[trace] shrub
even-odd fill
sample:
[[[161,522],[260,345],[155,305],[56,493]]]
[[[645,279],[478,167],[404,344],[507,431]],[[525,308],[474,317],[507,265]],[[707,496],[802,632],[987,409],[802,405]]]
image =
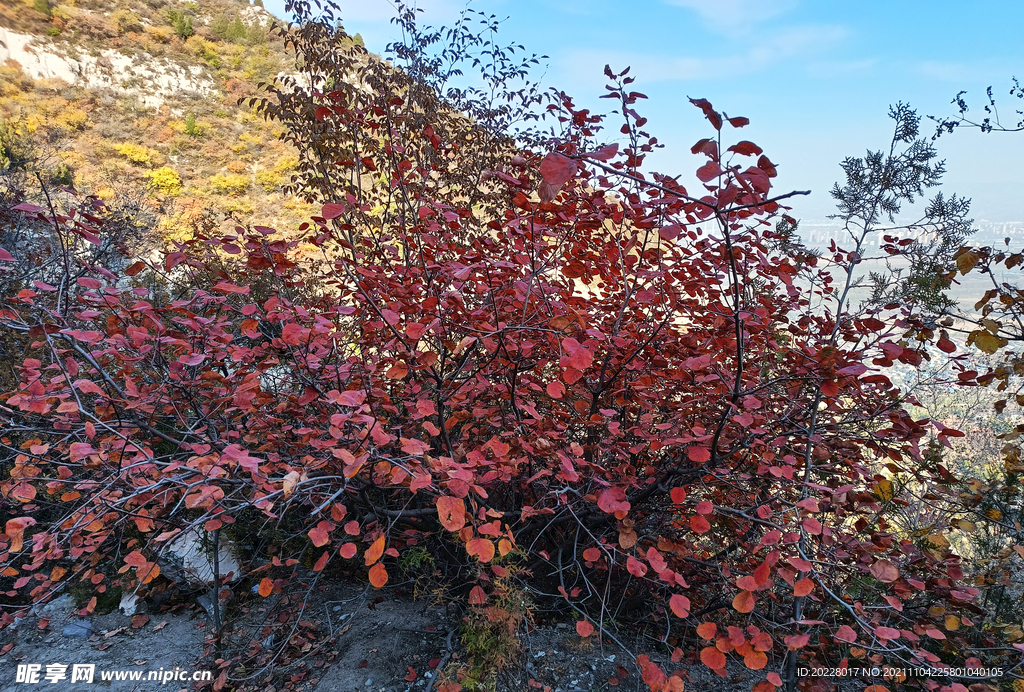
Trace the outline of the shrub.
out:
[[[182,10],[176,9],[172,9],[167,12],[167,17],[168,21],[175,33],[180,39],[185,40],[194,35],[193,22],[191,15]]]
[[[194,138],[200,138],[205,132],[205,128],[197,122],[194,114],[190,112],[186,116],[184,123],[184,133],[188,136]]]
[[[63,129],[72,130],[82,130],[88,121],[88,114],[84,111],[80,109],[68,106],[60,110],[53,119],[54,124]]]
[[[159,193],[170,196],[175,196],[180,194],[182,190],[182,183],[181,179],[177,173],[172,167],[164,166],[155,170],[147,172],[145,175],[149,182],[150,189],[154,190]]]
[[[144,26],[139,16],[130,10],[122,9],[114,12],[109,16],[111,20],[117,28],[119,34],[134,33],[140,33],[144,31]]]
[[[124,143],[114,145],[114,149],[117,153],[126,158],[134,164],[146,166],[157,165],[162,162],[162,157],[159,152],[144,146],[132,143]]]
[[[33,8],[38,12],[42,14],[48,18],[52,18],[52,11],[50,5],[49,0],[33,0]]]
[[[946,537],[976,501],[933,451],[963,433],[907,412],[907,395],[889,379],[949,350],[947,335],[901,300],[852,306],[835,279],[853,281],[871,232],[889,255],[907,257],[876,210],[894,218],[942,174],[912,112],[894,108],[894,135],[884,152],[843,162],[847,183],[834,191],[846,224],[863,230],[853,246],[820,255],[801,245],[785,206],[802,193],[773,191],[777,167],[760,148],[735,131],[748,123],[696,98],[708,135],[693,146],[699,198],[644,159],[660,145],[646,130],[631,77],[605,69],[617,111],[611,145],[601,138],[605,120],[564,95],[517,110],[530,88],[457,110],[427,69],[416,73],[353,60],[298,4],[297,28],[282,29],[307,67],[363,69],[376,88],[342,93],[278,90],[259,109],[285,126],[299,156],[296,191],[321,203],[298,237],[280,238],[264,226],[201,234],[166,253],[153,273],[147,253],[117,274],[67,253],[63,262],[38,262],[68,291],[26,290],[26,276],[7,283],[1,327],[38,341],[17,363],[18,385],[2,397],[10,439],[0,449],[9,474],[0,481],[7,518],[0,544],[0,587],[23,609],[105,564],[115,586],[130,590],[155,579],[162,539],[177,530],[233,531],[274,556],[255,586],[260,597],[300,588],[299,565],[321,574],[340,562],[380,589],[427,550],[439,569],[466,586],[468,667],[453,676],[481,688],[490,672],[514,660],[532,598],[573,618],[579,638],[603,637],[613,620],[657,627],[657,642],[727,678],[740,662],[758,675],[753,690],[795,689],[803,663],[828,668],[862,656],[874,667],[1013,665],[1020,653],[1006,645],[1020,630],[973,629],[987,609]],[[519,152],[505,123],[531,114],[549,109],[557,126]],[[635,661],[651,690],[679,692],[684,682],[641,654]],[[520,67],[494,56],[481,77],[501,83],[521,77]],[[249,178],[229,173],[209,179],[221,194],[242,194]],[[51,221],[62,239],[93,233],[65,214]],[[982,258],[951,252],[939,259],[945,276]],[[2,213],[49,228],[34,209],[7,204]],[[320,265],[296,261],[301,247],[318,247],[326,259]],[[456,47],[477,37],[453,27]],[[144,272],[161,285],[132,286]],[[22,270],[5,251],[4,272]]]
[[[250,178],[245,175],[229,173],[227,174],[216,174],[209,179],[210,186],[216,194],[227,195],[239,195],[244,193],[250,186]]]
[[[214,43],[198,36],[194,36],[187,42],[194,54],[211,65],[212,67],[219,68],[221,65],[220,56]]]
[[[285,182],[284,178],[279,174],[273,171],[261,170],[256,173],[256,181],[264,190],[269,192],[277,189],[282,186]]]
[[[74,187],[74,171],[66,162],[60,162],[55,166],[50,175],[50,179],[53,184],[69,187]]]

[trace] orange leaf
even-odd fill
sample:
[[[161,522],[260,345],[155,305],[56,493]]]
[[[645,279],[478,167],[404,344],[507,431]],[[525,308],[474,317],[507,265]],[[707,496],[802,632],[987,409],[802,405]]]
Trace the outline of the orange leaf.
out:
[[[365,554],[365,564],[368,566],[372,565],[380,559],[384,551],[386,540],[384,535],[380,535],[367,550]]]
[[[590,547],[583,551],[583,556],[586,561],[595,562],[599,560],[601,556],[601,553],[599,549],[594,547]]]
[[[672,611],[677,617],[682,618],[688,617],[690,609],[690,602],[688,598],[682,595],[674,594],[670,599],[670,607]]]
[[[593,633],[594,629],[593,625],[589,621],[584,620],[576,622],[575,628],[580,637],[589,637]]]
[[[767,658],[764,653],[753,649],[744,656],[744,663],[747,668],[751,670],[761,670],[767,665]]]
[[[353,543],[344,543],[339,549],[339,553],[343,558],[347,559],[351,559],[356,555],[357,549],[356,545]]]
[[[754,608],[756,599],[751,591],[740,591],[734,599],[732,605],[734,609],[741,613],[751,613]]]
[[[700,656],[702,662],[710,668],[717,670],[725,667],[726,661],[724,654],[714,647],[706,647],[701,651]]]
[[[445,496],[438,496],[436,504],[441,525],[449,531],[458,531],[466,524],[465,513],[465,505],[461,499]]]
[[[315,564],[312,570],[317,572],[322,571],[326,566],[330,558],[330,551],[325,551]]]
[[[797,582],[794,587],[794,595],[798,597],[804,597],[813,591],[814,587],[814,583],[812,580],[804,578]]]
[[[273,589],[273,582],[269,578],[265,577],[261,581],[259,585],[258,592],[260,596],[266,598],[272,593]]]
[[[478,584],[470,591],[468,602],[472,605],[478,605],[486,602],[486,594]]]
[[[382,563],[378,563],[369,570],[369,582],[376,588],[381,588],[388,582],[388,574]]]
[[[5,533],[11,541],[9,549],[9,553],[13,553],[20,552],[23,547],[23,538],[24,530],[28,527],[36,524],[36,519],[29,517],[21,517],[8,520],[5,525]]]
[[[864,692],[889,692],[888,688],[884,686],[875,684],[876,685],[871,685],[865,688]]]
[[[326,520],[320,522],[317,526],[309,531],[308,534],[314,546],[319,548],[330,542],[330,531],[334,529],[334,525]]]
[[[467,543],[466,549],[468,554],[477,558],[480,562],[487,563],[494,557],[495,549],[492,541],[485,538],[475,538]]]
[[[507,555],[512,549],[512,542],[504,538],[499,541],[498,546],[499,554],[503,557]]]
[[[717,630],[716,623],[706,622],[697,627],[697,632],[700,637],[706,640],[711,640],[716,636]]]

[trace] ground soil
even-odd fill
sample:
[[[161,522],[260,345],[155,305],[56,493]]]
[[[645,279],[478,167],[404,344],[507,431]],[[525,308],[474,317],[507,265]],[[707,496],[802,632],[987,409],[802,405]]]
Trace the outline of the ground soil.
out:
[[[293,633],[272,619],[281,605],[278,596],[262,599],[254,595],[241,599],[245,605],[230,610],[234,625],[225,637],[226,646],[237,653],[259,640],[263,655],[251,658],[246,689],[261,692],[425,692],[439,667],[451,675],[467,660],[457,631],[462,614],[435,602],[402,597],[401,591],[375,590],[346,582],[309,591],[302,617],[313,628],[308,653],[293,652],[290,663],[267,665],[267,660]],[[209,669],[217,677],[216,655],[207,639],[212,618],[192,598],[150,607],[144,622],[116,611],[88,618],[96,633],[86,639],[63,636],[66,624],[83,621],[65,601],[63,608],[44,607],[13,629],[0,630],[0,649],[13,645],[0,658],[0,692],[33,690],[87,690],[93,686],[66,681],[33,685],[15,682],[18,664],[52,664],[88,663],[97,664],[95,686],[119,692],[175,692],[189,689],[212,690],[212,683],[140,681],[100,681],[100,670],[142,670],[144,679],[150,670]],[[532,627],[521,638],[522,653],[519,662],[494,675],[494,692],[602,692],[645,690],[630,653],[612,643],[598,644],[595,637],[581,639],[569,622],[552,622]],[[724,680],[702,666],[651,655],[667,671],[682,670],[689,690],[747,691],[763,677],[738,667]],[[650,650],[657,648],[643,642],[619,639],[629,648]]]

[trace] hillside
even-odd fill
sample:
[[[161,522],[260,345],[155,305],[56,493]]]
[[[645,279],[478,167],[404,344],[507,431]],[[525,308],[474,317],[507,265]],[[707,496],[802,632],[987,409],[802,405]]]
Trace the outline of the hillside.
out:
[[[9,0],[0,6],[0,163],[6,170],[36,166],[49,181],[112,200],[142,188],[149,191],[143,205],[159,215],[162,236],[173,239],[186,233],[193,221],[205,215],[221,220],[230,211],[239,219],[286,228],[310,213],[304,202],[281,194],[298,160],[293,150],[278,139],[282,130],[237,101],[257,93],[257,85],[294,69],[281,40],[268,30],[273,17],[261,7],[231,0],[119,2],[79,0],[48,4],[45,0]]]

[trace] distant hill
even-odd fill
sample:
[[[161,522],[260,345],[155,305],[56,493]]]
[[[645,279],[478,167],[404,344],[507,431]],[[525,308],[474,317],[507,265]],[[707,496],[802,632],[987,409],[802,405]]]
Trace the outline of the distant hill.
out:
[[[146,205],[160,214],[161,234],[170,239],[184,234],[197,217],[233,212],[241,219],[285,229],[309,215],[311,207],[281,191],[298,161],[294,151],[278,139],[282,130],[237,101],[257,93],[257,84],[295,69],[280,40],[267,30],[273,17],[261,7],[233,0],[117,2],[98,0],[69,0],[60,4],[41,0],[5,0],[0,7],[0,165],[10,170],[31,161],[49,180],[112,200],[132,190],[147,189]]]

